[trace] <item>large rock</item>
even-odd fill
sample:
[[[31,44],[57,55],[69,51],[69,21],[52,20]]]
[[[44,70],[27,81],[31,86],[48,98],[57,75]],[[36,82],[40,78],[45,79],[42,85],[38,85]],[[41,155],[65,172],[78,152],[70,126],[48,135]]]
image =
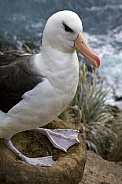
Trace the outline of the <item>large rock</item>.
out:
[[[92,151],[87,151],[87,161],[86,163],[84,172],[83,177],[80,183],[78,184],[122,184],[122,162],[115,162],[104,160],[103,158]]]
[[[15,146],[22,152],[27,156],[32,157],[38,157],[42,156],[53,155],[53,157],[56,161],[56,164],[55,164],[50,167],[29,166],[21,161],[7,148],[6,147],[3,142],[3,139],[0,140],[0,184],[18,184],[16,183],[23,184],[79,184],[80,181],[83,175],[84,168],[86,160],[86,149],[83,142],[81,137],[79,135],[80,143],[80,144],[75,145],[70,148],[69,148],[67,153],[65,153],[53,147],[46,137],[44,135],[31,131],[27,131],[25,132],[19,133],[13,136],[12,141]],[[58,119],[57,119],[45,127],[48,128],[53,128],[51,129],[60,128],[72,128],[70,125]]]

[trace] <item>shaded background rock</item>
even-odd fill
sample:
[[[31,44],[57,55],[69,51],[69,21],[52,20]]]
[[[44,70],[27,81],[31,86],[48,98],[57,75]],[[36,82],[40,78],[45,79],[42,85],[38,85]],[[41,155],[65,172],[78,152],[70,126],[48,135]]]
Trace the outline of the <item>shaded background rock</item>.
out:
[[[83,174],[85,162],[86,162],[86,149],[81,137],[79,137],[80,141],[80,144],[75,145],[70,148],[69,148],[67,153],[65,153],[53,147],[52,145],[45,136],[36,132],[31,131],[27,131],[14,135],[12,139],[13,144],[23,153],[30,157],[38,157],[52,155],[53,159],[57,161],[56,164],[55,164],[50,167],[46,167],[30,166],[24,163],[17,158],[10,150],[6,148],[3,142],[3,139],[0,139],[0,184],[12,184],[16,183],[23,184],[30,184],[34,183],[43,184],[78,184],[81,180]],[[61,120],[57,119],[50,124],[45,127],[48,128],[53,128],[51,129],[60,128],[71,128],[73,127],[68,124],[65,123]]]
[[[98,155],[96,154],[92,151],[87,151],[87,161],[86,163],[84,172],[83,177],[80,183],[78,184],[122,184],[122,162],[112,162],[105,160]]]

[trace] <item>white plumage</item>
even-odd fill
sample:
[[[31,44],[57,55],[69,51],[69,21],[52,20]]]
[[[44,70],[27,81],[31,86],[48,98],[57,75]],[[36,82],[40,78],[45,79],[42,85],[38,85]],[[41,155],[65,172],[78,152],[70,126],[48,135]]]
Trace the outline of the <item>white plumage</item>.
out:
[[[42,126],[47,124],[54,120],[56,117],[60,115],[63,110],[67,107],[75,95],[78,83],[79,65],[76,50],[80,51],[84,56],[91,60],[91,61],[97,68],[99,65],[99,60],[97,56],[91,51],[85,41],[81,36],[82,28],[82,23],[78,15],[73,12],[69,11],[62,11],[55,14],[49,18],[45,27],[43,34],[42,45],[42,49],[41,53],[33,55],[32,58],[33,61],[31,67],[36,73],[40,77],[42,77],[42,81],[38,83],[35,87],[30,90],[25,92],[22,96],[22,100],[12,107],[7,113],[0,111],[0,138],[6,139],[5,143],[8,144],[7,140],[9,140],[15,134],[27,130],[35,129]],[[11,151],[16,152],[14,148],[12,147]],[[28,161],[26,162],[33,165],[38,165],[30,163]],[[80,44],[78,43],[80,39]]]

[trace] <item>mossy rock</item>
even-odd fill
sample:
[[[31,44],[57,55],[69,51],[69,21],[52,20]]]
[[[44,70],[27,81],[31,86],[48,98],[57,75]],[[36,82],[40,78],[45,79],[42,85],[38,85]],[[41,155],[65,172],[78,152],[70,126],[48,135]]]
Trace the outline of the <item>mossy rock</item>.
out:
[[[67,153],[65,153],[53,147],[52,145],[45,136],[36,132],[30,131],[24,131],[26,132],[19,133],[13,136],[12,141],[15,146],[23,153],[30,157],[38,157],[43,156],[52,155],[54,160],[56,160],[56,163],[50,167],[48,167],[30,166],[24,163],[20,160],[7,148],[6,147],[3,142],[3,139],[0,139],[0,184],[18,184],[16,183],[23,184],[79,184],[82,178],[85,164],[86,162],[86,149],[83,141],[81,137],[79,136],[80,143],[73,146],[68,149]],[[57,128],[72,128],[72,126],[66,123],[59,119],[56,119],[56,120],[46,126],[46,128],[56,129]]]

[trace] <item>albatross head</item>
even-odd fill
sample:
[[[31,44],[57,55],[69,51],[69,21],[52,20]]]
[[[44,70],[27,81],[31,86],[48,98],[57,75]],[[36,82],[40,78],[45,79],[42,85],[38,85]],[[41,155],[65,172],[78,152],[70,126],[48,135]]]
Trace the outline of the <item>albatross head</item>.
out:
[[[85,40],[82,34],[82,22],[78,15],[72,11],[64,10],[65,11],[60,11],[52,15],[48,20],[45,27],[43,34],[43,40],[42,47],[44,43],[45,44],[49,46],[53,49],[53,48],[62,52],[67,53],[72,53],[76,50],[79,52],[91,62],[94,66],[94,67],[98,68],[100,64],[100,60],[96,54],[90,49]]]

